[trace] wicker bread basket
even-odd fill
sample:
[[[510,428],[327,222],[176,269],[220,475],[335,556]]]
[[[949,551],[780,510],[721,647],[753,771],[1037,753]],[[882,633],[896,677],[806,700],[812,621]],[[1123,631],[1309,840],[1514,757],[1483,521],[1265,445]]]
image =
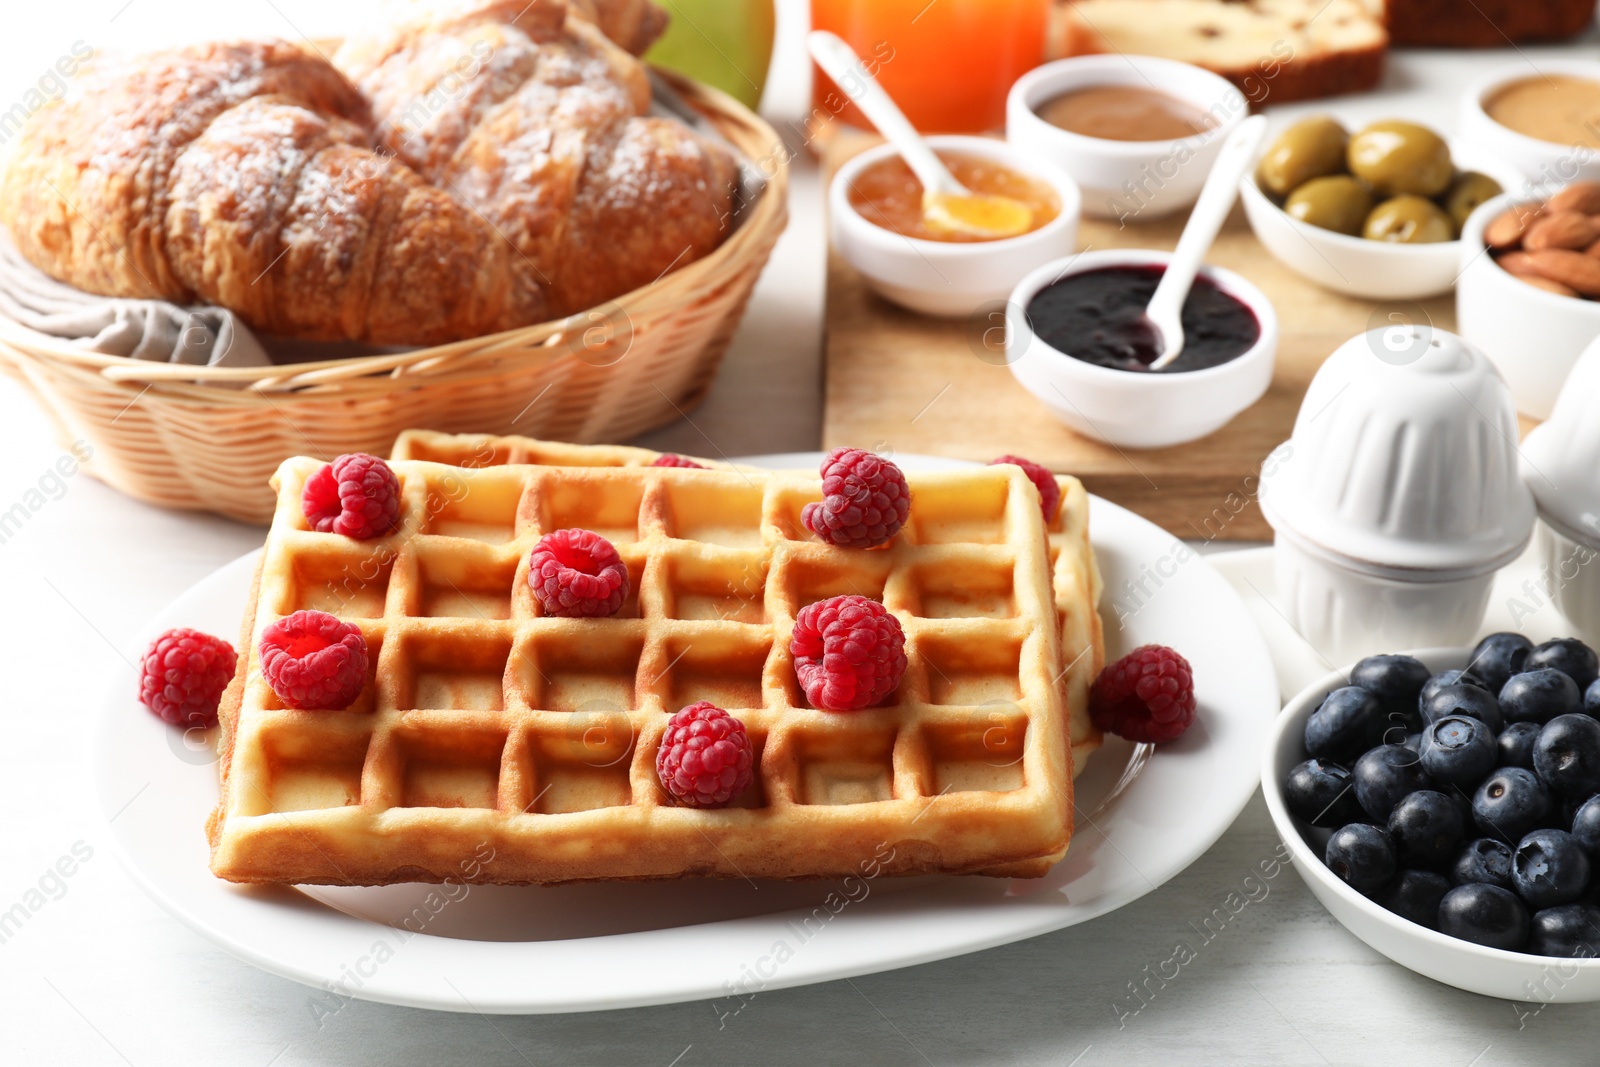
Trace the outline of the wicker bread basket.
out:
[[[711,255],[587,313],[506,333],[397,354],[258,368],[207,368],[141,361],[90,352],[0,316],[0,366],[20,381],[51,416],[64,443],[83,440],[94,447],[87,471],[134,498],[169,507],[214,511],[250,523],[265,524],[274,510],[268,479],[283,459],[299,454],[326,458],[357,450],[385,456],[403,428],[527,435],[582,443],[619,441],[678,418],[704,396],[787,217],[786,155],[773,129],[733,98],[700,84],[657,72],[768,178],[761,196],[743,209],[735,232]]]

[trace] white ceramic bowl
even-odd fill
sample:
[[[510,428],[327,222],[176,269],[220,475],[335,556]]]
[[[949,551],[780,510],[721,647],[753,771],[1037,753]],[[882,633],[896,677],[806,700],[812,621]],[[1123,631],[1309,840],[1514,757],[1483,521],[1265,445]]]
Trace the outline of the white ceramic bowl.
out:
[[[1405,967],[1450,986],[1508,1000],[1568,1003],[1600,1001],[1600,959],[1555,959],[1490,948],[1453,938],[1398,917],[1345,884],[1326,867],[1319,849],[1312,849],[1288,812],[1281,785],[1288,771],[1306,758],[1303,735],[1306,720],[1330,691],[1348,684],[1347,670],[1330,674],[1292,699],[1272,727],[1263,756],[1262,779],[1264,797],[1279,834],[1292,854],[1294,868],[1312,892],[1338,921],[1373,949]],[[1465,668],[1471,655],[1468,648],[1413,651],[1433,672]]]
[[[1295,219],[1278,206],[1256,183],[1253,169],[1241,182],[1241,198],[1248,221],[1259,241],[1274,257],[1300,275],[1325,288],[1361,298],[1386,301],[1415,300],[1446,293],[1456,286],[1466,240],[1411,245],[1377,241],[1339,233]],[[1486,173],[1508,189],[1519,186],[1516,174],[1489,162],[1465,159],[1451,146],[1458,168]],[[1352,130],[1360,128],[1361,123],[1345,123]]]
[[[871,289],[886,299],[924,315],[957,318],[969,316],[985,305],[1002,302],[1019,279],[1042,263],[1071,253],[1076,247],[1081,197],[1074,181],[1050,163],[1027,156],[1003,142],[990,138],[951,135],[926,138],[935,149],[984,157],[1046,184],[1054,191],[1062,207],[1057,217],[1038,229],[1016,237],[984,242],[940,242],[904,237],[868,221],[851,204],[847,193],[866,167],[897,155],[891,145],[880,145],[851,159],[836,172],[828,196],[832,246],[861,274]]]
[[[1600,82],[1600,62],[1577,59],[1540,58],[1536,70],[1524,61],[1498,68],[1473,82],[1464,93],[1459,111],[1458,132],[1460,138],[1474,153],[1497,159],[1519,172],[1529,185],[1564,185],[1578,179],[1600,179],[1600,151],[1539,140],[1514,131],[1493,120],[1484,109],[1484,103],[1498,90],[1511,83],[1544,74],[1565,74]]]
[[[1045,64],[1020,78],[1011,88],[1007,106],[1007,141],[1030,155],[1054,162],[1075,179],[1083,192],[1083,209],[1086,216],[1108,218],[1155,218],[1192,206],[1228,134],[1249,112],[1248,101],[1229,81],[1201,68],[1169,59],[1118,54],[1074,57]],[[1216,117],[1217,125],[1205,133],[1181,140],[1155,141],[1115,141],[1085,136],[1061,129],[1040,118],[1036,109],[1048,100],[1073,90],[1109,85],[1154,88],[1185,101]]]
[[[1109,369],[1076,359],[1042,341],[1029,326],[1026,309],[1033,296],[1048,285],[1066,276],[1109,267],[1167,265],[1171,253],[1149,250],[1104,250],[1087,252],[1039,267],[1018,284],[1007,306],[1006,359],[1015,377],[1062,422],[1084,436],[1129,448],[1161,448],[1196,440],[1215,432],[1262,397],[1271,383],[1279,337],[1278,319],[1270,302],[1254,285],[1232,271],[1206,266],[1201,273],[1252,311],[1261,329],[1257,343],[1240,356],[1219,366],[1191,372],[1150,374]]]
[[[1563,296],[1528,285],[1505,271],[1484,251],[1483,232],[1489,223],[1512,205],[1543,201],[1543,193],[1528,195],[1506,194],[1479,206],[1462,229],[1460,276],[1457,291],[1457,316],[1460,333],[1492,359],[1510,386],[1519,412],[1540,420],[1549,418],[1563,384],[1582,351],[1600,335],[1600,303]]]

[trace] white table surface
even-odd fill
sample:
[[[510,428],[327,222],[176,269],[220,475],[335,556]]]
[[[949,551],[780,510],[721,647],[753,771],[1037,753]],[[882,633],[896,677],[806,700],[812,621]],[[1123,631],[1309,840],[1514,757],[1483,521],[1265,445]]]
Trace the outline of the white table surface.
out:
[[[184,928],[141,894],[116,864],[93,813],[84,734],[103,682],[150,614],[212,569],[261,543],[262,532],[220,519],[166,512],[135,503],[80,475],[0,547],[0,646],[8,743],[0,747],[0,807],[7,815],[0,857],[0,915],[22,903],[27,921],[0,936],[0,1063],[51,1064],[610,1064],[810,1063],[957,1064],[1237,1063],[1594,1064],[1600,1044],[1600,1010],[1553,1006],[1536,1013],[1441,986],[1387,962],[1336,925],[1288,870],[1268,882],[1245,880],[1280,847],[1259,796],[1215,848],[1175,880],[1111,917],[1027,942],[931,965],[759,996],[724,1026],[708,1002],[591,1015],[482,1018],[353,1002],[319,1027],[310,990],[243,964]],[[820,414],[819,338],[823,264],[818,180],[803,158],[794,182],[793,226],[779,247],[713,394],[691,421],[649,436],[655,447],[734,454],[817,448]],[[235,3],[98,0],[10,8],[0,43],[0,103],[10,101],[76,39],[101,47],[247,32],[324,34],[351,26],[368,5],[291,0],[239,0]],[[1406,115],[1451,128],[1458,89],[1486,65],[1519,59],[1509,48],[1503,54],[1398,56],[1382,98],[1352,98],[1338,107],[1354,117]],[[42,417],[12,383],[0,382],[0,510],[22,499],[61,454]],[[778,120],[803,111],[805,70],[795,46],[804,3],[783,0],[785,41],[768,110]],[[1181,939],[1199,947],[1196,957],[1167,982],[1150,976]],[[74,850],[93,853],[65,880],[46,874]]]

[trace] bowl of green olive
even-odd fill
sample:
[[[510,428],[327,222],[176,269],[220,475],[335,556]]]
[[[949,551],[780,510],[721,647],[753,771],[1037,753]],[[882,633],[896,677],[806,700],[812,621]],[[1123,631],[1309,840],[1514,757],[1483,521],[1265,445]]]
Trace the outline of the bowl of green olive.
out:
[[[1519,181],[1492,163],[1477,167],[1462,167],[1447,141],[1428,127],[1401,120],[1384,120],[1355,128],[1325,114],[1299,120],[1276,134],[1253,172],[1242,181],[1242,198],[1248,219],[1258,239],[1280,262],[1325,288],[1368,299],[1401,300],[1420,299],[1451,291],[1461,266],[1461,228],[1474,209]]]

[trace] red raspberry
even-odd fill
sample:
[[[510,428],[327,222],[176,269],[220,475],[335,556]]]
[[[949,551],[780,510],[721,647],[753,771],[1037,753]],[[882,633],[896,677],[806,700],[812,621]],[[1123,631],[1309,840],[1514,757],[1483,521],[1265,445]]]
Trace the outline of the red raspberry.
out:
[[[366,682],[369,649],[358,627],[324,612],[303,609],[268,626],[258,644],[262,672],[271,687],[288,708],[312,710],[342,710],[356,700]]]
[[[656,767],[661,784],[677,802],[688,807],[706,808],[726,806],[746,790],[753,779],[753,749],[743,723],[711,703],[702,701],[684,708],[671,717],[657,754]]]
[[[799,612],[791,640],[797,678],[812,706],[821,710],[851,711],[881,704],[896,690],[906,672],[905,637],[900,623],[882,604],[862,596],[842,595],[808,605]]]
[[[139,690],[141,702],[167,723],[180,726],[208,728],[217,725],[219,701],[237,669],[237,654],[232,645],[222,639],[187,628],[166,631],[151,644],[141,663]]]
[[[990,465],[1009,464],[1021,467],[1040,494],[1044,518],[1047,524],[1054,519],[1060,500],[1060,488],[1053,474],[1046,468],[1025,458],[1013,455],[1005,455],[992,461]]]
[[[305,483],[302,495],[302,510],[312,529],[318,532],[330,532],[361,540],[384,536],[396,527],[399,517],[399,482],[385,460],[363,453],[340,455],[315,473]]]
[[[1191,666],[1185,658],[1171,648],[1146,644],[1102,670],[1091,689],[1090,710],[1093,721],[1100,729],[1136,742],[1158,743],[1173,740],[1182,735],[1195,719],[1196,709]]]
[[[840,448],[829,454],[821,468],[824,499],[819,503],[807,504],[802,512],[802,524],[824,541],[844,547],[869,548],[886,543],[900,530],[909,515],[910,493],[904,475],[894,463],[878,455],[858,449]]]
[[[544,613],[559,617],[610,617],[619,610],[630,589],[629,574],[615,546],[598,534],[583,529],[564,529],[547,535],[530,551],[529,584]]]
[[[667,453],[659,456],[650,466],[654,467],[677,468],[708,469],[702,464],[677,454]]]

